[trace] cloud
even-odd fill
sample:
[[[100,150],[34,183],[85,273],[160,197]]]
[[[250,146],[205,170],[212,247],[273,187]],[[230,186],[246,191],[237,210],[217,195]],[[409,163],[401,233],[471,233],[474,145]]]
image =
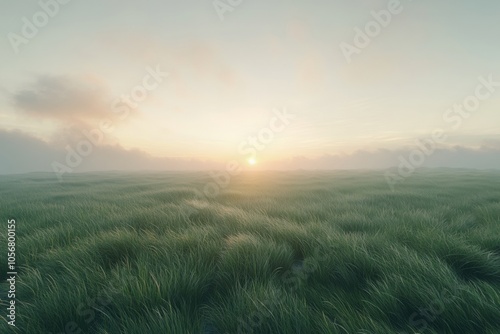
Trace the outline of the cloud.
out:
[[[233,67],[224,52],[224,48],[217,43],[194,37],[186,38],[181,41],[176,41],[168,46],[162,39],[135,33],[125,34],[113,31],[99,36],[97,47],[102,50],[107,50],[111,55],[125,59],[133,64],[141,63],[146,64],[160,63],[166,65],[171,75],[169,80],[174,87],[178,85],[184,88],[188,82],[193,82],[195,87],[199,87],[199,82],[208,81],[210,85],[217,85],[231,90],[244,88],[244,81],[237,70]]]
[[[25,88],[18,91],[11,96],[12,102],[16,110],[27,116],[61,122],[65,124],[79,124],[88,125],[110,116],[111,104],[112,98],[110,92],[100,80],[91,76],[81,77],[40,75],[30,84]]]
[[[103,171],[112,170],[130,171],[151,170],[220,170],[224,168],[222,164],[211,161],[204,161],[196,159],[186,159],[163,157],[154,157],[141,150],[128,150],[116,145],[93,146],[92,152],[82,159],[82,163],[73,172]],[[66,165],[67,150],[52,143],[48,143],[18,131],[12,132],[0,130],[0,174],[4,174],[53,171],[51,164],[55,161]],[[316,158],[298,157],[266,163],[264,169],[288,170],[303,169],[321,169],[325,170],[346,169],[385,169],[399,165],[399,156],[408,158],[410,149],[389,150],[383,149],[373,151],[360,151],[347,155],[326,155]],[[471,148],[460,146],[438,149],[430,156],[426,160],[424,167],[437,167],[495,169],[500,168],[500,141],[492,141],[478,148]],[[72,149],[76,149],[76,145],[72,145]]]
[[[47,143],[18,131],[8,132],[0,129],[0,174],[23,173],[38,171],[46,171],[50,165],[51,157],[56,157],[58,152],[56,148],[52,147]]]
[[[132,171],[137,170],[195,170],[218,169],[219,165],[213,162],[193,159],[183,159],[163,157],[154,157],[140,150],[128,150],[116,145],[103,145],[101,146],[93,146],[92,153],[82,159],[82,163],[78,167],[74,168],[74,172],[80,172],[114,170]],[[57,146],[52,143],[48,143],[21,132],[0,130],[0,174],[6,174],[36,172],[53,172],[52,163],[57,162],[65,165],[68,152],[65,148]],[[72,145],[72,149],[76,149],[76,145]]]
[[[22,89],[10,94],[10,98],[13,108],[19,116],[24,117],[30,122],[40,122],[39,129],[49,129],[50,133],[45,132],[45,139],[52,141],[54,145],[61,144],[65,145],[82,139],[82,133],[101,128],[103,123],[114,129],[118,126],[135,119],[139,115],[140,106],[135,107],[131,105],[121,97],[114,96],[100,78],[88,75],[72,76],[39,75]],[[108,144],[118,141],[110,131],[103,141]]]
[[[269,169],[322,169],[326,170],[337,169],[386,169],[400,165],[400,157],[407,159],[413,149],[398,149],[394,150],[382,149],[372,151],[367,151],[361,150],[357,151],[352,154],[340,155],[324,155],[316,158],[296,157],[287,160],[275,161],[269,164]],[[478,148],[472,148],[461,146],[457,146],[449,148],[438,148],[433,154],[426,158],[422,167],[435,168],[439,167],[460,168],[485,169],[496,169],[500,168],[500,144],[497,142],[491,142],[491,144],[482,146]]]
[[[56,130],[52,132],[52,141],[74,141],[84,130],[88,131],[99,127],[102,122],[111,122],[114,126],[124,121],[120,113],[113,112],[117,99],[100,79],[94,76],[65,76],[39,75],[29,84],[9,96],[14,109],[19,115],[34,120],[39,120],[45,123],[50,122]],[[127,117],[132,119],[137,112],[128,112]],[[127,110],[133,110],[126,105]],[[119,105],[125,105],[121,101]]]

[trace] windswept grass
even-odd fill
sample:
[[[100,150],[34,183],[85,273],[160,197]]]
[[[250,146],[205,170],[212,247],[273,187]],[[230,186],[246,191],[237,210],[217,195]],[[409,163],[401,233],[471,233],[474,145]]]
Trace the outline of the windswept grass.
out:
[[[204,173],[96,173],[71,175],[62,184],[50,174],[34,174],[0,177],[0,203],[3,222],[13,216],[17,222],[17,328],[0,323],[0,333],[186,333],[209,334],[244,333],[412,333],[500,333],[500,173],[491,171],[429,170],[412,176],[391,192],[380,172],[270,172],[246,173],[232,178],[230,185],[214,198],[198,196],[209,179]],[[6,255],[0,257],[0,285],[1,309],[6,310]],[[5,223],[0,248],[6,250]]]

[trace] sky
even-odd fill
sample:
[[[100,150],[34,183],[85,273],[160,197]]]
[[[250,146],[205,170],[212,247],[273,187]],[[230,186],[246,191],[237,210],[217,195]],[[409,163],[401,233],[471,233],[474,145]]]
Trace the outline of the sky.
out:
[[[43,0],[35,1],[1,2],[0,10],[0,173],[47,171],[83,172],[93,170],[191,170],[220,168],[233,161],[254,169],[344,169],[387,168],[400,165],[403,160],[419,166],[437,167],[498,168],[500,161],[500,46],[498,42],[500,3],[496,1],[366,0],[293,1],[199,0],[132,1],[128,0]]]

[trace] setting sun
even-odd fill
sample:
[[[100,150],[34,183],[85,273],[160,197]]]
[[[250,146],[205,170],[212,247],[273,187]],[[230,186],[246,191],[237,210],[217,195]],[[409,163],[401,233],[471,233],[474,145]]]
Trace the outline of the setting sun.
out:
[[[255,165],[256,164],[256,160],[254,158],[250,158],[248,161],[249,164],[251,165]]]

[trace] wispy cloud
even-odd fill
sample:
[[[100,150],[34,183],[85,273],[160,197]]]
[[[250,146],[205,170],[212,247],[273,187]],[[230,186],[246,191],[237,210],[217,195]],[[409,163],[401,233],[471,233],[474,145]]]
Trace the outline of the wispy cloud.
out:
[[[62,76],[40,75],[25,87],[16,91],[11,97],[12,102],[15,109],[27,116],[61,122],[67,124],[88,124],[109,116],[111,101],[111,94],[102,81],[94,77],[80,77]]]

